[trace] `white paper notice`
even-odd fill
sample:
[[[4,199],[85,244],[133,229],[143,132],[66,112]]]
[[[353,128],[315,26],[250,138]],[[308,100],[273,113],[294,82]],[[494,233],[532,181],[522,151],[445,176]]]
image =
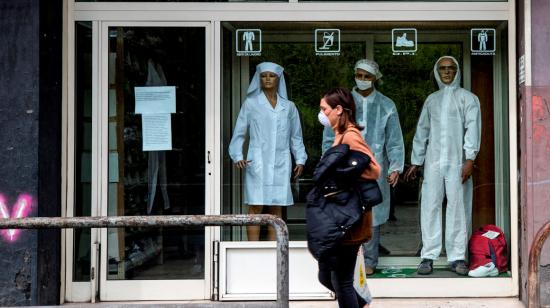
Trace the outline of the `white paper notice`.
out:
[[[175,86],[161,86],[159,87],[135,87],[135,114],[163,114],[176,113]]]
[[[483,236],[490,239],[494,239],[501,233],[493,231],[492,231],[488,231],[481,235]]]
[[[142,121],[143,145],[143,151],[155,151],[172,150],[171,135],[171,114],[167,113],[162,114],[142,114]]]

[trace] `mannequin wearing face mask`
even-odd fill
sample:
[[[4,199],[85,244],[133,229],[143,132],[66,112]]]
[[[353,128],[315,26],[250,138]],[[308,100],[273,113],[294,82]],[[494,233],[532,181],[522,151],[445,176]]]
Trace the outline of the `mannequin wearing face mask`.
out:
[[[363,80],[356,78],[355,79],[356,84],[357,88],[357,91],[364,92],[360,94],[365,97],[372,93],[373,88],[372,87],[372,81],[370,80]],[[361,69],[362,72],[358,74],[363,74],[363,76],[366,76],[366,71],[362,70]]]
[[[356,122],[365,128],[361,133],[366,142],[371,148],[382,169],[381,175],[378,181],[383,197],[383,202],[373,208],[373,221],[372,240],[364,244],[366,272],[368,276],[373,274],[378,264],[380,240],[380,228],[390,217],[391,188],[397,185],[400,173],[402,173],[404,165],[404,144],[397,110],[393,101],[378,91],[375,85],[381,82],[382,74],[376,62],[368,59],[362,59],[357,62],[354,68],[354,76],[356,87],[354,87],[352,93],[356,106]],[[323,133],[323,153],[332,146],[334,135],[331,129],[325,129]]]

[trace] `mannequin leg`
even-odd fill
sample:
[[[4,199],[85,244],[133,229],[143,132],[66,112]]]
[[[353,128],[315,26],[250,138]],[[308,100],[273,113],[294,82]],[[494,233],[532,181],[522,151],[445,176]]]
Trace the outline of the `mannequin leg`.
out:
[[[254,225],[250,225],[246,227],[247,229],[247,237],[248,241],[257,241],[259,240],[260,232],[260,228],[261,226]],[[261,214],[262,212],[263,206],[261,205],[249,205],[248,210],[248,214]]]
[[[267,206],[266,209],[267,214],[271,214],[276,216],[280,218],[282,218],[282,207],[280,206]],[[270,226],[268,228],[268,240],[271,241],[275,241],[276,239],[276,232],[274,228]]]

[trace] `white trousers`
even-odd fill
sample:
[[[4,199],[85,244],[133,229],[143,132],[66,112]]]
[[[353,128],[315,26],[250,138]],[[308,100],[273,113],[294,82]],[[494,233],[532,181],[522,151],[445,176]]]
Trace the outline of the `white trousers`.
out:
[[[462,166],[448,167],[439,168],[440,167],[425,167],[424,179],[422,184],[421,203],[421,223],[422,241],[423,245],[421,253],[421,258],[434,260],[438,259],[442,249],[442,203],[446,195],[447,199],[445,237],[445,244],[448,262],[459,260],[466,260],[466,253],[469,233],[471,226],[472,200],[472,191],[473,187],[472,178],[468,179],[466,183],[462,184],[461,175]]]

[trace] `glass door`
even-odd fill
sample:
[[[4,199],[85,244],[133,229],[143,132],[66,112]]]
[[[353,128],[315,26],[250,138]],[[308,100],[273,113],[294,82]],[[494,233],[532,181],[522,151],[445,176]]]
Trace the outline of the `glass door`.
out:
[[[202,215],[211,213],[209,190],[211,169],[208,157],[210,128],[205,116],[210,104],[209,87],[206,76],[209,66],[209,23],[104,23],[101,27],[100,60],[101,92],[100,117],[100,178],[101,214],[111,216],[164,215]],[[201,227],[193,228],[129,228],[101,229],[100,299],[104,301],[117,300],[184,300],[209,298],[210,257],[210,233],[208,228]]]

